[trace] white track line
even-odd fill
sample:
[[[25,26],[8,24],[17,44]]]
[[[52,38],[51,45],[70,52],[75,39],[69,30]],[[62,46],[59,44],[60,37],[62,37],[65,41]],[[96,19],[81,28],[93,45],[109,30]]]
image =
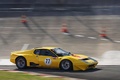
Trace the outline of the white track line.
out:
[[[117,50],[113,51],[108,51],[104,53],[101,57],[101,58],[95,60],[98,60],[99,64],[98,62],[98,65],[120,65],[120,61],[119,63],[120,59],[120,51],[115,51]]]
[[[11,64],[10,60],[11,59],[0,59],[0,65],[16,65],[12,63]]]
[[[24,44],[21,50],[26,50],[28,48],[29,44]]]
[[[10,60],[11,59],[0,59],[0,65],[16,65],[12,63],[11,64]],[[24,50],[28,48],[29,44],[24,44],[22,48],[20,49],[23,50]]]
[[[119,43],[120,43],[120,41],[113,41]]]
[[[86,37],[83,35],[75,35],[75,37]]]
[[[90,39],[98,39],[95,37],[87,37]]]

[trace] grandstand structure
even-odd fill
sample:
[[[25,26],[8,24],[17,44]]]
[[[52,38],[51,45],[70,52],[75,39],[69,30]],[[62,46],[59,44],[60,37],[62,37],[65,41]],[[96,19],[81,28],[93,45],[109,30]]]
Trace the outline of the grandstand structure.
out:
[[[35,12],[38,15],[37,13],[45,11],[45,12],[47,11],[51,12],[49,11],[61,11],[59,12],[64,11],[75,11],[84,12],[84,14],[88,15],[92,14],[93,15],[110,14],[120,14],[120,12],[117,10],[120,8],[119,4],[120,6],[120,1],[118,0],[0,0],[0,16],[3,17],[8,16],[8,14],[11,14],[11,16],[16,16],[14,15],[18,16],[22,14],[33,15],[34,15]]]

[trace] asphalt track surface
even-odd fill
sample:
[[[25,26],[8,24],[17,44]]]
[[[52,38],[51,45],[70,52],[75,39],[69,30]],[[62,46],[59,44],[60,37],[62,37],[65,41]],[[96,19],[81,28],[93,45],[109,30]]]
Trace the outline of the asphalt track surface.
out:
[[[45,74],[49,74],[53,75],[69,77],[78,79],[93,80],[120,80],[120,75],[119,77],[120,73],[120,66],[112,65],[105,65],[107,66],[103,65],[98,65],[96,69],[92,70],[82,71],[64,71],[56,69],[50,69],[36,68],[30,68],[19,70],[15,67],[17,66],[0,66],[1,69],[6,69],[15,70],[22,71],[33,72]]]

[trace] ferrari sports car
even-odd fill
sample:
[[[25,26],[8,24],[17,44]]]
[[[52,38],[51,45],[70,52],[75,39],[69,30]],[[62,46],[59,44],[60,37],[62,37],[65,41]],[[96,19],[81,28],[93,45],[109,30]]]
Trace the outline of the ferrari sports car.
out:
[[[11,52],[10,61],[15,64],[17,64],[15,65],[19,68],[17,69],[23,69],[29,67],[34,67],[49,68],[53,68],[65,70],[84,70],[91,69],[95,68],[98,63],[96,60],[90,57],[80,54],[73,54],[64,50],[60,48],[54,47],[43,47],[39,48],[34,48],[29,50],[17,51]]]

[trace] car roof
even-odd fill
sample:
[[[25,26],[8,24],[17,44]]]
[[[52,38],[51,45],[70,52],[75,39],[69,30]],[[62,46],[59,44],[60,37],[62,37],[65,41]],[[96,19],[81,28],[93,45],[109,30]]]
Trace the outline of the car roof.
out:
[[[38,49],[53,49],[58,47],[42,47],[40,48],[35,48]]]

